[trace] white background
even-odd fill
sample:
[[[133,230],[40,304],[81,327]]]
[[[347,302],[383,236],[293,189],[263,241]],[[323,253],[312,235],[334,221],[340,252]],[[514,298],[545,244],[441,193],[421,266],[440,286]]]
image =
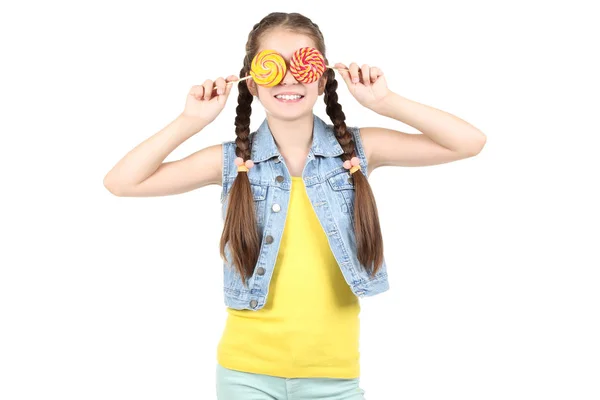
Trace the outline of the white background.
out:
[[[287,2],[121,1],[93,2],[20,2],[0,9],[2,44],[1,123],[0,396],[3,400],[32,399],[215,399],[216,348],[226,315],[222,291],[222,262],[217,249],[221,233],[220,186],[214,185],[180,195],[150,198],[118,198],[103,188],[104,175],[129,150],[164,127],[181,112],[191,85],[240,72],[247,36],[254,24],[271,11],[301,12],[318,24],[325,37],[329,61],[380,66],[391,89],[403,96],[456,115],[482,130],[489,139],[478,157],[431,167],[383,167],[369,177],[380,212],[391,290],[361,301],[361,384],[368,400],[600,399],[600,278],[598,190],[599,79],[597,15],[591,12],[593,2],[483,2],[479,1],[357,2]],[[237,93],[233,92],[225,109],[215,122],[175,150],[165,161],[176,160],[206,146],[233,139]],[[350,126],[384,126],[416,134],[416,129],[359,106],[340,79],[339,97]],[[259,102],[253,102],[252,130],[265,118]],[[314,113],[329,122],[321,98]]]

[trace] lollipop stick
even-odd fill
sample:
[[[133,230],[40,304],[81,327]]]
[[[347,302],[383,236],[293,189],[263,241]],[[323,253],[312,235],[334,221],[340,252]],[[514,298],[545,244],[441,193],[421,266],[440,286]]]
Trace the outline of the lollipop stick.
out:
[[[245,77],[235,81],[231,81],[226,83],[226,85],[236,83],[243,81],[252,77],[253,76],[249,75]],[[218,87],[214,87],[213,90],[216,90],[217,88]]]
[[[349,71],[349,69],[343,68],[337,68],[332,66],[326,65],[327,69],[328,68],[334,69],[341,70]]]

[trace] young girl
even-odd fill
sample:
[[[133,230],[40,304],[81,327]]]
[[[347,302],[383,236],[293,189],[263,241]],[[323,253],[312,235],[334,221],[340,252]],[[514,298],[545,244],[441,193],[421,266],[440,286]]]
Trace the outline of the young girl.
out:
[[[259,85],[253,78],[239,82],[235,140],[208,147],[183,159],[166,163],[162,162],[177,146],[212,122],[225,106],[236,76],[207,81],[190,89],[184,111],[169,125],[131,151],[106,175],[105,186],[117,196],[154,196],[181,193],[212,184],[221,184],[224,224],[220,249],[224,262],[224,299],[229,316],[217,351],[217,394],[219,399],[364,399],[359,383],[359,297],[375,295],[389,289],[377,208],[367,178],[374,169],[383,166],[420,166],[451,162],[478,154],[485,142],[485,136],[470,124],[447,113],[403,98],[388,88],[381,68],[337,63],[335,67],[355,99],[366,108],[415,127],[423,134],[409,134],[389,129],[348,127],[336,91],[339,84],[331,67],[314,83],[302,83],[290,67],[276,86]],[[248,77],[254,57],[263,50],[275,50],[287,62],[299,48],[317,48],[326,57],[324,38],[317,25],[298,13],[271,13],[260,21],[249,34],[241,76]],[[253,98],[258,98],[268,116],[254,133],[249,129]],[[314,103],[323,95],[331,125],[313,114]]]

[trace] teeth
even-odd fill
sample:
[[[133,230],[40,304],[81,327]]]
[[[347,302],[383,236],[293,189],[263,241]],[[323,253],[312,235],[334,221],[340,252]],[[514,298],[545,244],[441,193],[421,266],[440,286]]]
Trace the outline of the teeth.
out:
[[[276,98],[288,100],[293,100],[301,98],[303,96],[297,95],[277,95]]]

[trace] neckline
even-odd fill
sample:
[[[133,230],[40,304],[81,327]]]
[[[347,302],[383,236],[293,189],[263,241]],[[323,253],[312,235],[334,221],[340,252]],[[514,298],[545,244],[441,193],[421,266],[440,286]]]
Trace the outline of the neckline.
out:
[[[302,180],[302,177],[300,176],[291,176],[292,180]]]

